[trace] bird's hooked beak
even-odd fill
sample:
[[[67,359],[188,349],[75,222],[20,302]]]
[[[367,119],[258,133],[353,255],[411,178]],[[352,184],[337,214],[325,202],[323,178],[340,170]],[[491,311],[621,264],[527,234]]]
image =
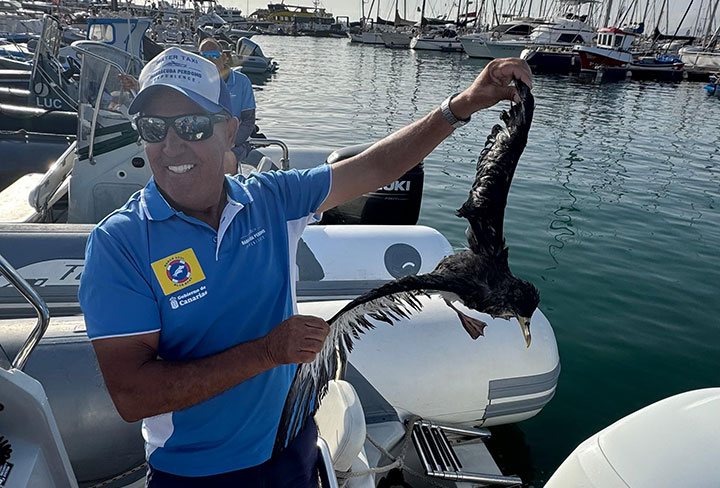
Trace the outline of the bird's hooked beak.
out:
[[[526,343],[526,347],[529,348],[531,343],[530,322],[530,318],[523,317],[518,315],[516,317],[521,327]]]

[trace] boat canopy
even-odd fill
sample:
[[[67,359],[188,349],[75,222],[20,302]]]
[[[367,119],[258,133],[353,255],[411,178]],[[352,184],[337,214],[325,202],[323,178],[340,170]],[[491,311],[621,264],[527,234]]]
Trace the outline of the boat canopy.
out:
[[[255,43],[246,37],[243,37],[238,40],[237,47],[237,54],[242,57],[249,56],[254,56],[265,57],[259,45]]]

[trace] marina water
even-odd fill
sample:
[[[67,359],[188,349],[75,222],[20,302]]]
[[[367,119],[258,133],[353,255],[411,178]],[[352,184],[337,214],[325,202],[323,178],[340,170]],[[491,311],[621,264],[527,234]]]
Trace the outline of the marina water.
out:
[[[505,471],[520,475],[532,486],[540,486],[580,442],[618,419],[657,400],[687,390],[720,385],[720,101],[706,96],[701,83],[628,82],[601,85],[583,84],[569,77],[535,77],[536,112],[526,151],[520,161],[509,196],[505,231],[513,274],[533,282],[541,292],[541,308],[553,324],[563,365],[556,396],[538,416],[515,426],[496,429],[492,447]],[[269,138],[280,138],[292,146],[338,147],[377,140],[437,107],[447,95],[464,89],[486,64],[459,54],[420,52],[350,44],[347,40],[258,36],[255,40],[282,66],[276,75],[257,82],[258,125]],[[476,159],[502,106],[476,113],[471,124],[455,132],[425,160],[426,179],[420,223],[440,230],[456,248],[464,247],[466,221],[454,217],[454,211],[464,201],[472,181]]]

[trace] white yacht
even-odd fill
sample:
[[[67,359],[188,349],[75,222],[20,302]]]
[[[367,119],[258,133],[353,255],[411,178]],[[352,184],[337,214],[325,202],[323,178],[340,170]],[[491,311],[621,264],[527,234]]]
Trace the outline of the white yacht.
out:
[[[489,31],[469,34],[459,38],[465,51],[469,57],[478,58],[493,59],[496,57],[508,57],[506,56],[496,56],[497,52],[491,52],[488,46],[489,41],[511,40],[527,38],[535,27],[537,27],[542,21],[538,19],[516,19],[510,22],[498,25]]]
[[[384,43],[382,36],[383,30],[376,25],[372,19],[365,19],[361,28],[350,30],[347,34],[352,43],[358,43],[376,45],[383,45]]]
[[[502,39],[498,40],[490,39],[484,42],[483,51],[479,50],[480,42],[474,52],[487,54],[481,57],[495,58],[500,57],[519,57],[524,49],[538,46],[569,47],[579,44],[591,44],[595,31],[585,22],[583,17],[579,17],[569,14],[568,16],[545,22],[536,26],[528,36],[508,40]]]
[[[423,33],[414,36],[410,42],[410,48],[416,50],[444,51],[445,52],[463,52],[463,46],[458,38],[453,23],[452,24]]]
[[[679,55],[680,59],[684,63],[687,70],[692,70],[705,71],[714,73],[720,71],[720,50],[711,50],[696,46],[689,46],[679,49]]]

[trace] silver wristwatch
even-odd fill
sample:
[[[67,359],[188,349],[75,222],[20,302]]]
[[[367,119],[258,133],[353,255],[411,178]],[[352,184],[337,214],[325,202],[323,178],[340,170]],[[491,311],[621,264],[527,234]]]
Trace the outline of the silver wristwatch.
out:
[[[454,128],[459,128],[467,124],[471,120],[471,116],[466,119],[459,119],[454,115],[449,106],[450,102],[455,96],[459,95],[459,93],[454,94],[449,96],[441,103],[440,108],[442,113],[444,117],[450,125]]]

